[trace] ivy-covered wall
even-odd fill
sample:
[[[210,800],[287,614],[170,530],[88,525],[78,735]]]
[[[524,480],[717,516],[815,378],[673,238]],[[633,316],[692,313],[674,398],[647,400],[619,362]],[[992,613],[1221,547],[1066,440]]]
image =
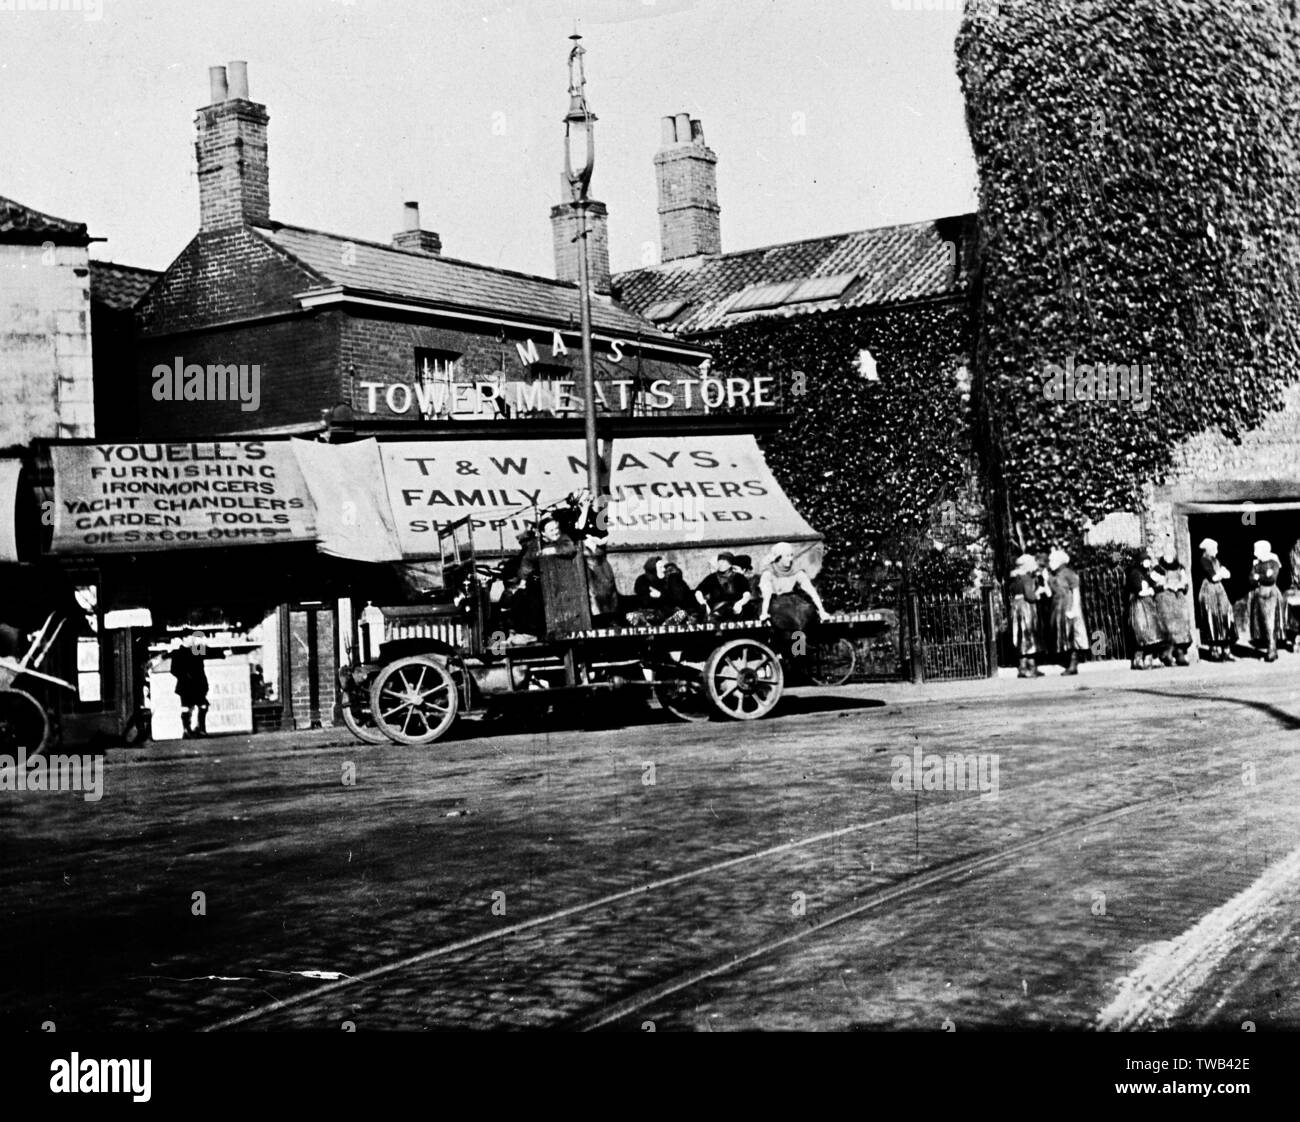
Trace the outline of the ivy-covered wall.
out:
[[[1142,490],[1167,478],[1182,444],[1203,431],[1234,443],[1283,406],[1285,390],[1300,378],[1300,19],[1292,0],[999,0],[999,4],[969,6],[955,46],[980,179],[981,243],[974,375],[977,441],[984,450],[1003,551],[1011,550],[1017,523],[1031,542],[1075,543],[1088,520],[1141,506]],[[1144,371],[1150,391],[1121,397],[1113,370]],[[1095,374],[1099,363],[1111,372],[1099,394]]]
[[[984,513],[975,476],[970,435],[970,395],[963,373],[968,363],[969,311],[961,301],[878,310],[843,311],[751,322],[702,341],[713,347],[717,374],[772,375],[777,381],[782,408],[793,416],[790,423],[763,441],[766,459],[795,506],[826,539],[825,581],[846,577],[877,581],[900,575],[905,562],[915,577],[933,585],[968,585],[989,560]],[[876,381],[867,378],[860,355],[864,349],[872,356]]]

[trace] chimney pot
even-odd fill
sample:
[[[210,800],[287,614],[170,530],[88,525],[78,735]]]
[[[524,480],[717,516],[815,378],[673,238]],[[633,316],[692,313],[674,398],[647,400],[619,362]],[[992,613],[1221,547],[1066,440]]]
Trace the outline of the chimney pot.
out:
[[[229,96],[233,99],[249,99],[247,61],[230,61],[229,66]]]
[[[671,115],[665,116],[661,119],[661,147],[672,147],[676,142],[676,129],[675,118]]]
[[[418,201],[406,201],[404,204],[404,229],[408,231],[418,231],[420,228],[420,214]]]
[[[675,129],[676,127],[676,142],[679,144],[686,144],[690,143],[692,133],[691,128],[690,117],[688,113],[680,113],[676,115]]]
[[[209,71],[211,104],[218,104],[228,99],[227,73],[225,66],[210,66]]]

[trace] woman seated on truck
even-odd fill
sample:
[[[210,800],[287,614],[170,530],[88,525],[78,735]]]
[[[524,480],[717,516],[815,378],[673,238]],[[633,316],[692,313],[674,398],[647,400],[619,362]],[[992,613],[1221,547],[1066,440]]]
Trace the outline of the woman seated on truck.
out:
[[[661,556],[653,556],[645,562],[643,574],[637,578],[634,587],[638,610],[629,614],[629,624],[651,626],[666,625],[675,626],[685,623],[688,617],[686,612],[674,606],[667,579],[667,564]]]
[[[760,622],[770,621],[774,627],[788,636],[798,632],[805,632],[818,620],[825,620],[830,617],[805,569],[795,567],[793,547],[788,543],[781,542],[774,545],[769,554],[760,577],[761,602]]]

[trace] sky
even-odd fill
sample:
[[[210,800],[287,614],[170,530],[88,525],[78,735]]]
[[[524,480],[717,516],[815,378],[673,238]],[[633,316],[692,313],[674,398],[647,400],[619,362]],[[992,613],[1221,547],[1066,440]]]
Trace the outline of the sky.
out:
[[[95,257],[164,269],[198,230],[198,197],[193,148],[195,110],[208,103],[208,67],[247,59],[251,98],[268,107],[271,217],[352,237],[386,242],[402,224],[402,201],[419,200],[424,228],[439,231],[446,256],[553,276],[549,207],[560,201],[568,51],[575,24],[584,37],[589,105],[598,118],[592,195],[609,207],[611,259],[615,272],[658,261],[658,225],[653,161],[662,116],[684,111],[701,120],[708,145],[716,152],[724,252],[974,210],[976,181],[953,54],[959,11],[895,11],[896,0],[116,0],[61,0],[68,11],[30,10],[59,0],[0,0],[0,195],[89,226]]]

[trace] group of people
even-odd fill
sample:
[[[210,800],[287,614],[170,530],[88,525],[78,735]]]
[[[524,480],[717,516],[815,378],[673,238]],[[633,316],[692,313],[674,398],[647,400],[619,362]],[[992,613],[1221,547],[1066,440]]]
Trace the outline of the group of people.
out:
[[[1077,674],[1080,655],[1089,649],[1087,628],[1083,617],[1079,576],[1069,565],[1070,555],[1057,547],[1044,557],[1026,553],[1019,556],[1012,571],[1008,589],[1012,642],[1019,656],[1018,677],[1042,677],[1038,664],[1040,653],[1059,660],[1066,675]],[[1045,612],[1039,606],[1044,602],[1049,606]]]
[[[533,643],[546,633],[545,609],[539,571],[542,557],[574,558],[581,553],[585,561],[593,627],[678,626],[694,623],[745,620],[768,622],[783,633],[804,630],[829,615],[807,572],[796,564],[795,549],[788,543],[776,543],[756,572],[752,557],[723,550],[716,555],[710,572],[692,589],[678,565],[658,555],[647,559],[630,596],[622,594],[607,555],[604,532],[591,517],[593,506],[590,493],[583,490],[543,516],[535,529],[519,533],[520,552],[502,568],[500,587],[494,594],[498,626],[505,631],[510,645]]]
[[[1252,566],[1248,574],[1249,596],[1247,616],[1251,640],[1267,662],[1277,661],[1279,645],[1285,644],[1287,635],[1300,629],[1300,540],[1295,543],[1290,555],[1291,589],[1284,595],[1278,585],[1284,566],[1267,539],[1254,542]],[[1235,661],[1232,649],[1239,636],[1233,603],[1224,586],[1232,574],[1218,559],[1218,542],[1206,537],[1200,544],[1203,581],[1198,599],[1198,622],[1209,647],[1211,661]]]
[[[1046,557],[1025,553],[1016,560],[1008,585],[1012,642],[1019,656],[1019,677],[1042,677],[1038,662],[1042,655],[1059,660],[1066,674],[1077,674],[1080,655],[1089,649],[1089,633],[1083,615],[1079,581],[1064,550],[1054,549]],[[1171,537],[1161,547],[1144,550],[1126,576],[1128,619],[1135,645],[1131,666],[1135,670],[1191,665],[1187,654],[1193,641],[1192,574],[1178,558]],[[1284,596],[1278,585],[1283,566],[1269,541],[1254,542],[1254,558],[1248,577],[1250,639],[1268,662],[1275,661],[1289,631],[1300,630],[1300,541],[1291,552],[1292,589]],[[1232,649],[1239,636],[1234,608],[1224,584],[1233,576],[1218,558],[1219,543],[1207,537],[1199,544],[1202,581],[1195,602],[1195,617],[1210,661],[1237,661]]]

